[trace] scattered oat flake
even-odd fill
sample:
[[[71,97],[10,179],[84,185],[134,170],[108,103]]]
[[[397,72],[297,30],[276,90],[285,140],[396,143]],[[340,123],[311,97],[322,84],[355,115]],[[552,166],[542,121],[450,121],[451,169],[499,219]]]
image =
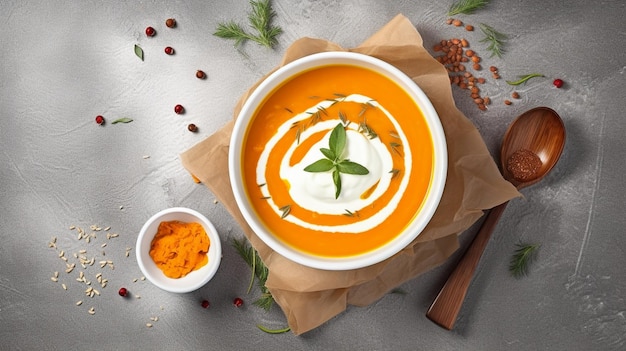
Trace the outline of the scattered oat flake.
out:
[[[67,288],[66,284],[62,283],[61,285],[64,290],[67,290]]]
[[[104,228],[104,231],[109,231],[111,228],[112,227],[108,226]]]
[[[145,155],[144,154],[143,159],[148,159],[151,157],[149,155]]]
[[[91,307],[88,311],[88,312],[90,315],[94,315],[95,314],[95,310],[94,307]]]
[[[135,278],[134,277],[133,282],[137,282],[138,280],[139,279]]]
[[[141,299],[141,296],[139,295],[135,295],[137,299]]]
[[[81,300],[80,300],[76,302],[76,306],[78,306],[82,305],[83,301]]]
[[[146,327],[151,328],[153,326],[152,323],[146,323]]]
[[[144,277],[146,276],[142,276],[140,279],[143,281],[145,281],[146,278]]]
[[[107,243],[104,243],[100,246],[103,248],[107,246]]]
[[[214,199],[213,203],[216,204],[218,203],[218,200],[216,199]]]
[[[54,282],[58,282],[58,278],[52,277],[51,276],[51,280]]]

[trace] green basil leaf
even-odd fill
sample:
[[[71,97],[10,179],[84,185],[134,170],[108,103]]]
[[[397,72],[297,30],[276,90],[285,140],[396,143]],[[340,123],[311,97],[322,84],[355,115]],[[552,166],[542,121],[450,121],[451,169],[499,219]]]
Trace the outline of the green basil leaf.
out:
[[[340,158],[342,154],[346,144],[346,132],[342,123],[338,123],[336,127],[332,130],[329,141],[329,145],[330,149],[334,154],[336,158]]]
[[[143,51],[141,47],[135,44],[134,47],[134,51],[137,57],[139,57],[143,62],[144,58],[144,54]]]
[[[332,173],[334,185],[335,185],[335,199],[337,199],[341,191],[341,180],[339,171],[336,169],[334,169],[333,173]]]
[[[309,172],[325,172],[330,170],[334,168],[335,166],[333,162],[327,159],[321,159],[304,168],[304,171]]]
[[[360,175],[364,175],[369,173],[368,169],[361,165],[352,161],[344,160],[342,161],[336,165],[338,171],[342,173],[349,174]]]
[[[122,123],[129,123],[133,121],[133,119],[127,118],[120,118],[115,120],[111,123],[113,124]]]
[[[327,148],[321,148],[320,150],[325,157],[332,161],[336,160],[337,156],[335,155],[333,151]]]

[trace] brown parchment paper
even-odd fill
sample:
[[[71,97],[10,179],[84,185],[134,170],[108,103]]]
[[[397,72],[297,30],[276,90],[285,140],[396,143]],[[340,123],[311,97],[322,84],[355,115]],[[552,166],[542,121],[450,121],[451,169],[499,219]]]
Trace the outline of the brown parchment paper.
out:
[[[325,271],[302,266],[279,255],[262,242],[248,226],[238,210],[231,188],[227,171],[229,143],[233,125],[232,121],[214,134],[180,155],[184,167],[203,182],[241,225],[247,237],[269,269],[269,275],[266,285],[283,311],[293,332],[300,334],[317,327],[346,309],[348,304],[362,306],[372,303],[402,283],[444,262],[459,246],[457,236],[482,216],[483,211],[520,195],[510,183],[504,180],[476,128],[455,106],[447,72],[423,47],[422,38],[410,21],[402,15],[398,15],[375,34],[357,47],[347,50],[334,43],[322,39],[303,38],[296,41],[286,50],[281,65],[311,54],[326,51],[354,51],[379,58],[397,67],[414,80],[428,96],[438,113],[446,134],[449,158],[446,186],[439,206],[427,227],[411,244],[394,256],[378,264],[366,268],[344,271]],[[245,100],[260,82],[260,80],[242,97],[234,112],[235,119]]]

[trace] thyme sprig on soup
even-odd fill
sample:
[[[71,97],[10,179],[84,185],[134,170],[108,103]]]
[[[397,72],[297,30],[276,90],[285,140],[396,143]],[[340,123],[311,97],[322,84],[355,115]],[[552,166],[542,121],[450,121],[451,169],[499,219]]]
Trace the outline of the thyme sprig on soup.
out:
[[[273,234],[285,243],[297,249],[317,255],[331,257],[343,257],[361,254],[376,249],[398,236],[419,211],[431,185],[434,157],[433,143],[429,128],[419,107],[403,89],[382,74],[360,67],[348,65],[329,65],[310,70],[295,76],[274,90],[257,109],[247,131],[243,153],[242,166],[247,195],[259,217]]]

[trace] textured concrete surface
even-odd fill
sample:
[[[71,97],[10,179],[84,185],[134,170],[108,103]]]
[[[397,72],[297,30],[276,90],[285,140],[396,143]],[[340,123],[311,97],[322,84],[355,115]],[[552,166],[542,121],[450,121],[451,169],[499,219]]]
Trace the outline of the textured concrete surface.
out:
[[[457,17],[470,24],[486,23],[510,36],[503,59],[489,58],[480,31],[469,32],[444,24],[450,1],[275,0],[276,21],[284,30],[274,51],[249,44],[236,51],[231,42],[212,36],[218,22],[234,19],[244,24],[248,1],[140,1],[115,4],[98,1],[1,1],[0,6],[0,338],[3,350],[65,349],[264,350],[617,350],[626,348],[626,263],[624,165],[624,110],[626,4],[622,1],[493,1],[485,10]],[[454,89],[457,106],[476,124],[494,156],[506,127],[517,114],[536,106],[550,106],[561,114],[567,127],[567,143],[562,160],[544,182],[523,191],[525,198],[510,203],[484,256],[454,331],[444,331],[423,316],[458,258],[458,253],[446,264],[400,286],[407,294],[392,294],[365,308],[353,307],[317,329],[298,337],[291,334],[269,335],[255,328],[257,323],[276,328],[284,326],[285,319],[278,307],[266,312],[250,304],[258,295],[258,289],[246,295],[249,270],[226,241],[243,235],[239,227],[205,187],[193,183],[177,156],[228,122],[239,95],[278,63],[285,47],[304,35],[329,39],[345,47],[356,46],[400,12],[414,22],[429,49],[442,39],[465,36],[484,58],[483,66],[496,65],[505,80],[536,71],[547,76],[514,89],[501,80],[489,80],[483,90],[494,102],[485,113],[476,108],[466,92]],[[197,209],[213,220],[225,244],[222,265],[214,280],[196,292],[180,295],[164,293],[141,278],[133,253],[125,257],[145,219],[171,205]],[[115,266],[100,268],[98,261],[83,271],[101,296],[85,296],[86,283],[75,281],[80,267],[68,274],[59,254],[62,249],[68,258],[83,249],[100,261],[103,250]],[[506,266],[519,240],[543,244],[528,277],[512,279]],[[91,243],[77,240],[71,224],[88,229],[94,223],[120,235],[107,241],[103,230]],[[101,113],[110,122],[119,117],[134,118],[133,123],[97,126],[93,118]],[[249,303],[239,310],[230,305],[234,296],[241,296]],[[131,299],[121,299],[116,292],[123,285],[133,293]],[[134,43],[144,48],[145,61],[140,61],[132,51]],[[516,89],[522,97],[507,107],[503,102]],[[460,236],[464,247],[476,231],[476,225]],[[150,25],[158,29],[155,38],[145,38],[144,28]],[[555,89],[550,82],[559,76],[567,83],[563,89]],[[164,21],[171,16],[179,21],[176,29],[165,28]],[[172,111],[175,104],[184,104],[188,113],[178,116]],[[97,272],[110,281],[104,289],[97,283]],[[197,68],[208,73],[207,81],[194,78]],[[200,126],[197,135],[185,130],[189,122]],[[164,55],[164,46],[174,46],[175,56]],[[200,308],[201,299],[211,300],[210,309]],[[47,247],[52,237],[57,237],[57,250]],[[50,281],[56,270],[60,281]]]

